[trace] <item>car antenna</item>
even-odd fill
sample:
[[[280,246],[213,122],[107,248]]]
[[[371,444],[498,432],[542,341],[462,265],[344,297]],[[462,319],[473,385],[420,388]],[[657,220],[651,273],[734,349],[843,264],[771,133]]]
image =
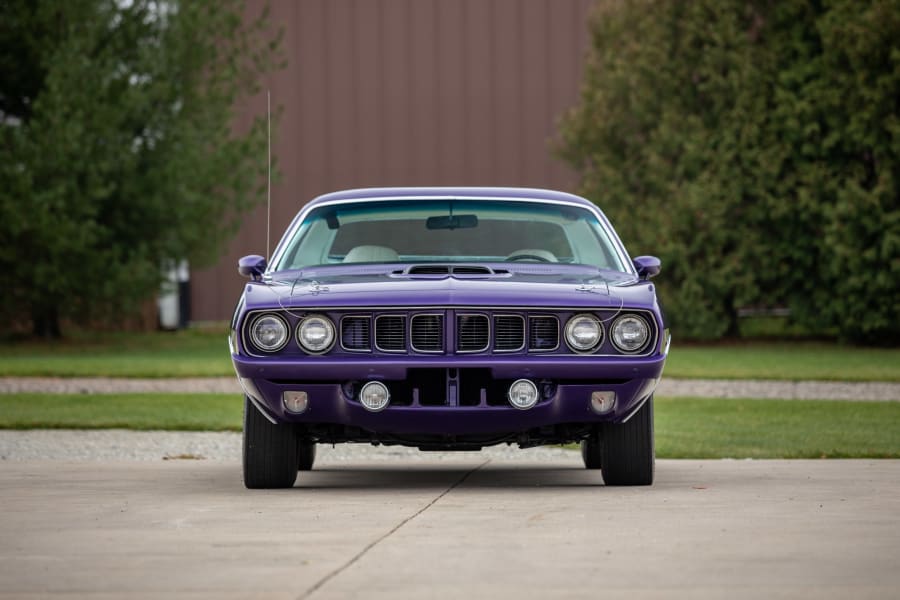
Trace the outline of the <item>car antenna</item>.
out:
[[[267,88],[267,205],[266,262],[268,264],[270,260],[270,231],[271,209],[271,92]]]

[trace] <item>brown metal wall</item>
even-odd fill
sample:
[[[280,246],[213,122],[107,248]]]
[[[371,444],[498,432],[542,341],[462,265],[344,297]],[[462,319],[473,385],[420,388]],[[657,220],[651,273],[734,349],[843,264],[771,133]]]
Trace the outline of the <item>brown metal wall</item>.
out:
[[[317,195],[344,188],[401,185],[509,185],[572,189],[575,176],[549,152],[559,115],[576,100],[587,42],[587,21],[591,0],[273,0],[273,20],[284,28],[288,67],[269,80],[274,105],[281,105],[284,111],[272,145],[282,180],[272,188],[272,247],[300,207]],[[243,280],[235,270],[239,256],[266,252],[266,219],[264,202],[247,220],[216,266],[192,273],[192,319],[198,321],[229,319]],[[266,114],[264,97],[247,106],[247,114]]]

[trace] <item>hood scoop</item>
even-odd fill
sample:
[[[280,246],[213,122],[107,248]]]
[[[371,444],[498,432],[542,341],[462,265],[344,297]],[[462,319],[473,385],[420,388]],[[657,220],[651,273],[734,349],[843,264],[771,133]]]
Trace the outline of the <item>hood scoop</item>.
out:
[[[479,265],[457,265],[435,264],[418,264],[411,266],[404,270],[393,271],[392,275],[397,276],[432,278],[452,276],[455,277],[468,277],[475,278],[486,277],[509,276],[509,271],[502,269],[493,269],[487,266]]]

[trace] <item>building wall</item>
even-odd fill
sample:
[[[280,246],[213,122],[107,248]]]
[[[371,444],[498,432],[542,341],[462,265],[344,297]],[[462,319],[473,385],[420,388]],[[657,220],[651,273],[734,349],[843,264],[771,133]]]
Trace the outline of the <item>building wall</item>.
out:
[[[588,42],[587,26],[591,0],[272,0],[272,20],[283,28],[288,67],[269,79],[273,106],[282,106],[281,120],[273,136],[273,152],[282,177],[273,185],[271,218],[272,248],[296,212],[309,200],[328,191],[358,187],[405,185],[501,185],[547,187],[572,191],[576,177],[551,152],[558,117],[576,101]],[[201,321],[229,319],[243,280],[236,272],[236,260],[245,254],[266,254],[266,211],[264,202],[251,214],[214,267],[192,272],[192,320]],[[245,118],[265,114],[265,96],[247,104]]]

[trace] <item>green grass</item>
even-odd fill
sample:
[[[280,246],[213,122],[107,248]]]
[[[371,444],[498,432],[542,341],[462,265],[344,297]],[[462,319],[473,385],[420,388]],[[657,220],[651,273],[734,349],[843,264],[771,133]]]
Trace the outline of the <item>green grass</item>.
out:
[[[697,398],[661,399],[656,400],[655,417],[658,456],[667,458],[900,458],[900,402],[858,402],[740,399],[734,400]]]
[[[900,403],[765,400],[677,399],[658,398],[656,402],[657,456],[665,458],[900,458]],[[242,402],[240,395],[171,395],[159,394],[87,395],[13,394],[0,396],[0,428],[13,429],[48,428],[112,428],[182,430],[241,430]]]
[[[0,376],[115,377],[205,377],[233,375],[227,344],[227,332],[223,330],[213,331],[186,330],[175,332],[96,334],[78,334],[58,342],[30,342],[8,343],[0,346]]]
[[[66,377],[89,376],[116,377],[184,377],[231,376],[233,372],[227,349],[226,332],[189,330],[177,332],[94,334],[84,333],[59,342],[21,342],[0,344],[0,376],[49,376]],[[677,378],[762,379],[799,380],[808,379],[858,381],[900,381],[900,349],[866,348],[839,345],[835,343],[799,341],[764,341],[702,345],[682,344],[675,338],[664,375]]]
[[[688,378],[744,379],[863,381],[900,381],[900,348],[865,348],[821,342],[749,342],[711,345],[679,345],[676,338],[672,345],[665,369],[665,377]]]
[[[139,430],[240,430],[242,425],[243,398],[237,394],[193,394],[189,395],[167,394],[76,395],[55,394],[0,394],[0,428],[9,429],[61,428],[84,429],[98,429],[119,428]]]

